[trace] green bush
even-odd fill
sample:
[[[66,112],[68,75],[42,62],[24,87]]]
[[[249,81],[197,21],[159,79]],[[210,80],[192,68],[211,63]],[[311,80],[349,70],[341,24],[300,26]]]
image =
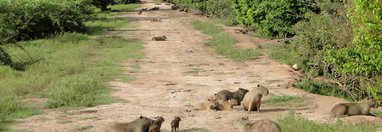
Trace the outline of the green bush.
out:
[[[314,0],[304,0],[300,1],[292,0],[275,0],[271,1],[255,0],[231,0],[234,8],[237,14],[237,18],[238,22],[242,24],[250,27],[254,29],[259,29],[262,34],[273,37],[276,36],[290,36],[294,34],[294,31],[292,30],[292,26],[299,21],[305,19],[304,14],[306,11],[311,10],[318,12],[320,11],[314,5]]]
[[[230,2],[230,0],[208,0],[206,4],[206,11],[211,18],[216,18],[221,20],[227,25],[233,25],[237,24],[236,18],[236,14]]]
[[[47,37],[63,32],[77,32],[85,30],[85,25],[82,23],[87,20],[92,13],[93,9],[86,0],[76,0],[74,1],[66,0],[3,0],[0,3],[0,29],[1,33],[0,40],[0,44],[2,44],[22,40],[33,39]]]
[[[206,2],[209,0],[172,0],[171,2],[175,4],[185,8],[187,9],[191,9],[198,10],[204,13],[206,13],[206,7],[207,9]]]
[[[105,11],[110,10],[106,7],[109,5],[115,2],[113,1],[115,0],[92,0],[92,4],[97,7],[101,9],[101,11]]]

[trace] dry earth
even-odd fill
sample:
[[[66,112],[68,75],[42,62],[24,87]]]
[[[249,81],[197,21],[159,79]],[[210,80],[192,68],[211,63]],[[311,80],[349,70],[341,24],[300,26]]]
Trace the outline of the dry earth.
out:
[[[117,29],[119,34],[125,37],[135,37],[144,42],[144,50],[145,58],[141,60],[126,60],[121,66],[128,71],[128,66],[138,64],[142,68],[136,73],[132,73],[138,78],[133,83],[127,83],[116,81],[110,82],[111,87],[117,90],[111,94],[129,101],[126,103],[115,103],[78,110],[46,109],[43,114],[33,116],[19,121],[13,128],[36,132],[47,131],[72,131],[77,128],[91,126],[87,131],[102,131],[104,124],[114,121],[130,121],[137,118],[141,115],[151,117],[160,115],[164,117],[165,121],[162,126],[162,132],[170,132],[170,121],[176,116],[181,116],[180,128],[182,132],[198,131],[204,127],[212,132],[228,132],[239,131],[231,125],[234,119],[247,116],[252,120],[264,118],[269,118],[274,120],[281,115],[287,114],[290,110],[294,110],[298,114],[312,120],[323,122],[330,121],[329,114],[331,107],[340,102],[346,102],[345,100],[332,97],[310,94],[290,86],[297,76],[290,72],[289,66],[282,65],[264,56],[258,59],[241,62],[236,62],[216,54],[213,48],[203,45],[209,37],[192,28],[191,22],[197,19],[208,21],[205,17],[193,15],[185,12],[171,11],[169,5],[155,5],[151,2],[147,2],[142,5],[148,7],[160,6],[161,10],[144,12],[141,16],[135,12],[131,12],[119,17],[136,22],[137,26],[132,29]],[[294,108],[263,105],[261,113],[246,114],[239,106],[233,111],[194,111],[193,108],[204,98],[224,89],[233,91],[240,87],[250,89],[257,84],[261,84],[269,88],[271,95],[304,95],[308,97],[310,102],[306,106]],[[224,27],[227,33],[232,33],[240,41],[238,46],[247,47],[255,47],[267,43],[275,43],[271,41],[240,34],[236,34],[232,31],[236,27]],[[168,41],[151,41],[152,36],[167,35]],[[160,18],[162,22],[151,22],[152,18]]]

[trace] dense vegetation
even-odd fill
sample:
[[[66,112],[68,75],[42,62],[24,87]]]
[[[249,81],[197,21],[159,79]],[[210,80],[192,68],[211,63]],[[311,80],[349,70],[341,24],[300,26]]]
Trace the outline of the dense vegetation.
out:
[[[290,44],[265,46],[269,49],[271,57],[287,64],[297,64],[303,69],[305,76],[297,86],[308,91],[315,93],[341,97],[353,100],[359,100],[365,97],[373,97],[378,99],[382,99],[382,58],[382,2],[370,0],[365,1],[357,0],[352,1],[348,0],[304,0],[300,1],[290,0],[277,0],[273,1],[251,0],[171,0],[169,1],[184,8],[195,10],[199,10],[213,18],[217,18],[231,21],[231,23],[238,23],[259,33],[265,36],[272,37],[292,37]]]
[[[140,43],[135,40],[128,40],[119,37],[95,36],[103,33],[104,29],[127,26],[128,21],[122,20],[117,20],[112,17],[118,13],[110,12],[100,12],[94,8],[89,1],[75,0],[77,1],[61,0],[45,0],[17,1],[8,0],[0,2],[2,12],[0,12],[1,30],[6,32],[2,32],[0,50],[0,131],[6,128],[7,124],[14,121],[14,119],[39,113],[35,105],[39,107],[46,106],[50,108],[67,107],[78,107],[89,106],[116,101],[117,100],[109,95],[109,90],[105,82],[116,76],[121,76],[122,81],[131,81],[133,77],[126,75],[119,75],[120,71],[118,65],[121,60],[128,58],[140,59],[142,56],[138,51],[143,48]],[[119,5],[110,7],[122,10],[130,10],[139,6],[136,5]],[[35,102],[28,99],[46,98],[48,102]]]

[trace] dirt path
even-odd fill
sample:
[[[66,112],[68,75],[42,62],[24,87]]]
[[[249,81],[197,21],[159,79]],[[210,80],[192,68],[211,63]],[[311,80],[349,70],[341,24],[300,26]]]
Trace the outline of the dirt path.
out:
[[[289,87],[289,83],[294,81],[295,75],[288,71],[287,67],[264,57],[257,60],[237,62],[225,58],[216,54],[212,48],[202,45],[209,38],[191,27],[190,21],[200,18],[193,15],[169,10],[169,6],[163,4],[159,6],[165,10],[145,12],[141,15],[134,13],[128,13],[121,17],[138,22],[136,30],[123,34],[128,37],[135,36],[145,43],[144,59],[138,61],[126,60],[123,65],[133,65],[137,63],[141,66],[141,70],[134,74],[138,79],[130,84],[114,81],[109,84],[114,88],[119,90],[112,94],[128,101],[128,103],[116,103],[79,110],[66,111],[62,110],[48,110],[44,113],[22,120],[13,127],[30,131],[71,131],[76,128],[93,126],[86,131],[102,131],[104,124],[114,121],[130,121],[142,115],[150,117],[160,115],[164,117],[165,121],[162,126],[162,132],[170,132],[170,122],[174,116],[180,116],[182,119],[180,128],[182,132],[198,131],[203,128],[207,128],[210,132],[227,132],[238,131],[231,124],[233,120],[240,117],[247,116],[252,120],[263,118],[275,119],[280,115],[288,113],[289,109],[293,109],[299,114],[310,119],[321,121],[327,120],[330,109],[334,104],[344,100],[336,98],[309,94],[301,90]],[[271,95],[305,95],[313,102],[318,102],[296,109],[292,108],[263,105],[261,113],[248,114],[239,108],[235,111],[212,112],[206,111],[196,111],[192,110],[202,99],[222,89],[235,90],[240,87],[249,89],[259,83],[269,88]],[[253,48],[252,42],[263,42],[265,41],[252,40],[251,36],[240,36],[241,45]],[[166,35],[169,41],[151,41],[152,36]],[[150,18],[160,18],[163,22],[151,22]],[[153,7],[154,3],[145,3],[144,7]]]

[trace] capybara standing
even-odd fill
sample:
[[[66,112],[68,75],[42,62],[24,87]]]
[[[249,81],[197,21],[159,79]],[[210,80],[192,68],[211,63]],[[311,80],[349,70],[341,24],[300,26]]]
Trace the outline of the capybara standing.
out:
[[[262,96],[268,95],[269,93],[268,89],[261,85],[256,85],[258,86],[252,89],[254,90],[249,91],[244,97],[243,102],[242,100],[241,105],[245,111],[248,111],[248,113],[251,113],[251,111],[255,111],[260,112],[260,110],[261,100]]]
[[[160,132],[160,129],[163,122],[165,121],[163,117],[162,116],[158,116],[157,118],[156,116],[156,119],[153,123],[149,128],[149,132]]]
[[[240,132],[282,132],[281,128],[280,127],[277,123],[273,121],[268,119],[264,119],[258,120],[252,123],[249,121],[248,117],[244,118],[244,117],[240,119],[234,121],[234,126],[240,130]]]
[[[331,117],[345,116],[345,115],[349,116],[356,115],[368,115],[375,116],[370,113],[370,107],[377,108],[377,103],[375,99],[364,99],[356,103],[340,103],[334,106],[331,111]]]
[[[234,99],[238,101],[239,103],[238,105],[240,105],[240,102],[241,102],[248,91],[247,89],[239,88],[237,91],[233,92],[231,92],[227,90],[222,90],[217,93],[217,94],[220,98],[221,99],[224,101],[226,101],[230,99]]]
[[[123,123],[113,122],[107,125],[104,130],[106,132],[147,132],[149,131],[149,127],[152,125],[153,121],[152,119],[146,117],[140,116],[139,118],[131,122],[125,123]]]
[[[174,118],[171,122],[171,132],[175,132],[179,131],[179,123],[181,120],[181,118],[177,116],[176,115],[175,120]]]

